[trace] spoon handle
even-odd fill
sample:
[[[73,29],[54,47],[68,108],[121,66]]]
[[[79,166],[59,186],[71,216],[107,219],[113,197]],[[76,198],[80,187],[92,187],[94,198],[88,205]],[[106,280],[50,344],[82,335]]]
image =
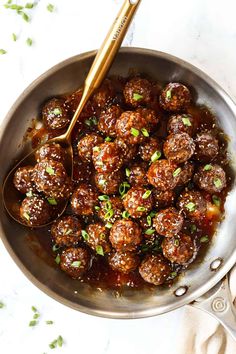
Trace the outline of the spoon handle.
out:
[[[69,140],[71,133],[76,122],[85,105],[95,89],[99,87],[108,71],[111,65],[113,60],[121,45],[130,23],[141,0],[125,0],[123,5],[118,14],[115,20],[102,45],[98,51],[85,81],[83,93],[81,100],[73,117],[66,133],[63,138]]]

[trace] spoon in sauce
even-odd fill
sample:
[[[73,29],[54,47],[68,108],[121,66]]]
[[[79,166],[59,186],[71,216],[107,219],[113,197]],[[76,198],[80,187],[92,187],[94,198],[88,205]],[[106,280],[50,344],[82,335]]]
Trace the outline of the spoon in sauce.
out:
[[[134,15],[141,0],[125,0],[114,22],[96,56],[85,81],[83,89],[83,93],[80,102],[68,127],[67,131],[63,134],[47,141],[46,144],[58,143],[66,152],[66,158],[63,164],[69,177],[73,178],[73,152],[71,142],[71,133],[82,111],[89,99],[96,89],[100,86],[112,63],[116,54],[120,47]],[[19,193],[14,186],[13,181],[16,170],[20,167],[36,164],[35,153],[40,147],[39,145],[37,149],[33,150],[15,165],[8,174],[4,182],[2,192],[4,205],[7,211],[12,218],[19,223],[26,226],[41,227],[48,225],[61,215],[65,211],[68,201],[67,199],[60,202],[55,206],[52,206],[55,212],[53,218],[49,221],[51,222],[38,225],[30,225],[27,220],[20,217],[20,198]]]

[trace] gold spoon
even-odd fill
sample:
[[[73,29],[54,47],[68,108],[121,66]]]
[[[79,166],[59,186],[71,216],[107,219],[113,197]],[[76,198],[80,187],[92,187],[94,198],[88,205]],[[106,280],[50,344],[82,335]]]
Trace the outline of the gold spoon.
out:
[[[141,0],[125,0],[123,5],[115,20],[102,45],[98,51],[87,77],[84,84],[82,97],[68,128],[65,133],[46,142],[49,143],[59,143],[66,151],[66,160],[64,165],[67,171],[68,175],[73,176],[73,152],[71,144],[71,134],[76,122],[84,107],[95,90],[100,86],[112,63],[114,58],[120,47],[123,39],[126,33],[130,23]],[[5,208],[11,217],[19,223],[26,226],[30,226],[20,218],[19,211],[19,194],[13,184],[13,178],[16,171],[19,167],[36,164],[35,153],[39,146],[17,163],[7,176],[3,185],[3,200]],[[64,201],[58,205],[57,214],[54,219],[60,216],[65,210],[68,201]],[[34,227],[42,227],[48,225],[48,224],[33,226]]]

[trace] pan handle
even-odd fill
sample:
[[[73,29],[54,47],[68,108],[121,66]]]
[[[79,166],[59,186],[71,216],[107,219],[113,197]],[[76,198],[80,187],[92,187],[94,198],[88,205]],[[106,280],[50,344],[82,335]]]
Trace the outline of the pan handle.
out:
[[[190,304],[192,306],[206,312],[218,320],[224,327],[233,338],[236,341],[236,311],[233,304],[229,287],[229,283],[228,276],[227,276],[215,287],[215,291],[209,296],[207,298],[199,299]]]

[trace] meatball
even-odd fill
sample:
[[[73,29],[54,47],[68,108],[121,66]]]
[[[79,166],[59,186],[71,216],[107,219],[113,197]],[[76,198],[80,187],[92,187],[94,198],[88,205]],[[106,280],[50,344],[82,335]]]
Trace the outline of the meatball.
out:
[[[148,80],[137,77],[133,78],[127,82],[124,88],[123,95],[124,93],[125,100],[127,104],[133,107],[137,107],[140,105],[148,105],[152,100],[152,86],[150,82]]]
[[[114,142],[118,145],[121,150],[124,164],[126,164],[128,163],[135,158],[137,153],[138,149],[137,145],[130,145],[124,140],[120,138],[116,138]]]
[[[14,175],[13,182],[16,189],[23,194],[25,194],[29,192],[34,192],[36,191],[36,187],[33,181],[33,174],[34,168],[31,166],[27,166],[23,167],[19,167],[16,171]]]
[[[204,190],[212,194],[215,193],[220,193],[226,186],[226,176],[225,172],[222,168],[222,167],[216,164],[207,164],[209,165],[201,166],[199,167],[197,172],[194,177],[194,181],[198,186],[199,188]]]
[[[70,120],[70,118],[64,104],[64,100],[63,99],[53,98],[44,105],[42,112],[42,116],[43,122],[46,128],[51,130],[64,128],[69,124]]]
[[[91,133],[93,134],[87,134],[81,139],[80,140],[77,145],[78,153],[82,161],[87,162],[91,162],[92,160],[93,148],[98,145],[103,143],[103,138],[97,134],[95,133]]]
[[[111,80],[107,79],[105,79],[101,85],[96,91],[92,97],[92,103],[96,106],[103,109],[107,103],[111,101],[111,99],[113,99],[115,95],[115,93]]]
[[[219,151],[219,144],[217,139],[209,132],[201,132],[196,136],[195,143],[196,144],[195,155],[196,159],[201,162],[209,162],[211,161],[218,155]]]
[[[169,265],[162,255],[147,255],[143,261],[142,262],[139,268],[139,272],[142,278],[147,282],[156,285],[160,285],[164,283],[168,277],[171,271],[170,265]]]
[[[186,191],[181,194],[178,200],[178,207],[184,212],[185,216],[197,222],[200,222],[205,218],[207,209],[207,205],[206,201],[203,196],[199,191],[195,191],[194,190],[190,191]]]
[[[163,191],[170,190],[175,188],[178,182],[178,176],[176,177],[174,173],[177,169],[177,165],[174,163],[170,161],[166,160],[162,159],[164,160],[159,160],[152,164],[149,169],[147,173],[147,178],[150,184],[157,188],[158,190]]]
[[[33,179],[35,183],[37,190],[44,193],[46,197],[49,197],[57,199],[66,199],[70,196],[72,188],[72,184],[70,179],[68,176],[64,167],[60,162],[52,160],[42,160],[36,164],[34,168]]]
[[[158,234],[159,234],[166,237],[172,237],[179,233],[181,230],[183,225],[184,219],[180,212],[176,209],[174,207],[170,207],[170,208],[165,209],[158,212],[154,218],[153,221],[154,226]]]
[[[131,217],[135,218],[139,218],[143,216],[148,214],[148,212],[152,210],[153,204],[153,197],[151,193],[151,190],[146,189],[143,187],[140,186],[136,187],[132,187],[126,194],[123,200],[123,203],[126,210],[130,215]]]
[[[61,145],[56,143],[52,143],[50,144],[45,144],[43,145],[36,151],[35,156],[37,162],[39,162],[45,159],[54,160],[63,163],[65,160],[65,150],[60,146]]]
[[[139,258],[136,253],[131,252],[127,251],[129,252],[113,252],[108,258],[108,262],[111,268],[116,271],[127,274],[133,271],[138,267],[140,262]]]
[[[95,223],[87,226],[86,231],[88,236],[86,238],[86,243],[96,252],[101,255],[105,255],[103,254],[108,253],[111,251],[111,246],[109,240],[109,233],[107,228],[101,223]]]
[[[178,83],[168,83],[162,91],[160,96],[159,99],[160,104],[163,109],[167,111],[176,112],[183,110],[187,107],[189,106],[191,99],[191,95],[189,90],[185,85]]]
[[[49,204],[46,200],[39,196],[34,195],[31,197],[26,197],[22,202],[20,208],[20,216],[23,221],[30,226],[41,226],[46,224],[50,221],[51,217],[51,209]]]
[[[185,234],[181,234],[171,238],[165,238],[162,244],[163,255],[170,261],[174,263],[181,264],[183,264],[189,261],[192,257],[194,253],[194,244],[190,236],[189,236]]]
[[[138,113],[144,118],[146,122],[148,127],[149,127],[150,131],[154,131],[153,130],[157,125],[159,121],[159,119],[156,114],[154,110],[152,109],[150,109],[141,107],[136,110],[137,114]]]
[[[172,115],[169,119],[167,127],[169,134],[175,134],[186,133],[190,135],[191,136],[193,136],[195,130],[194,121],[194,120],[191,114],[180,114],[176,115]]]
[[[114,172],[120,169],[123,163],[123,160],[121,150],[117,144],[113,142],[106,142],[102,144],[93,148],[93,154],[92,156],[95,169],[99,172],[103,172],[107,173]]]
[[[178,181],[177,186],[183,186],[187,184],[192,178],[194,171],[194,167],[193,163],[189,162],[186,162],[176,170],[175,174],[178,174]]]
[[[118,197],[110,197],[108,201],[104,201],[100,202],[100,209],[98,213],[99,218],[106,223],[107,222],[113,223],[117,220],[121,218],[122,212],[124,208],[123,209],[123,204],[121,199]]]
[[[61,247],[64,246],[71,246],[77,244],[81,239],[81,230],[82,230],[80,221],[75,217],[73,216],[63,216],[54,222],[51,228],[51,232],[52,238],[55,243],[56,244]]]
[[[154,154],[154,153],[159,152],[163,149],[161,149],[161,144],[159,140],[155,138],[150,138],[147,140],[139,146],[139,154],[141,158],[145,161],[151,161],[151,159]]]
[[[82,215],[86,216],[91,215],[94,213],[94,208],[98,203],[98,195],[89,184],[81,183],[76,189],[73,193],[70,201],[71,207],[73,212],[78,215]]]
[[[116,105],[112,105],[101,112],[99,119],[98,126],[99,131],[103,133],[105,135],[107,135],[111,137],[115,137],[116,135],[115,125],[118,118],[119,118],[123,111],[120,106]]]
[[[164,154],[167,159],[176,163],[182,163],[190,159],[193,154],[195,149],[195,145],[193,139],[186,133],[181,133],[177,134],[172,134],[167,137],[163,147]]]
[[[121,170],[120,170],[113,173],[100,173],[96,172],[95,175],[95,183],[97,188],[104,194],[110,195],[118,193],[119,187],[123,179],[123,174]]]
[[[142,238],[141,235],[142,231],[139,225],[135,222],[131,220],[124,219],[122,220],[118,220],[116,221],[111,229],[110,236],[110,241],[113,247],[118,251],[124,252],[129,251],[134,251],[141,242]]]
[[[153,195],[156,208],[160,209],[173,205],[174,201],[176,196],[174,191],[173,190],[169,190],[161,191],[154,189],[153,191]]]
[[[90,267],[90,256],[87,250],[83,248],[75,248],[71,247],[64,250],[61,255],[60,260],[60,268],[70,276],[75,279],[78,279],[82,277]]]
[[[121,138],[130,144],[139,144],[143,142],[149,134],[150,130],[148,123],[142,116],[139,112],[127,111],[126,111],[117,119],[116,126],[116,130],[117,136]]]

